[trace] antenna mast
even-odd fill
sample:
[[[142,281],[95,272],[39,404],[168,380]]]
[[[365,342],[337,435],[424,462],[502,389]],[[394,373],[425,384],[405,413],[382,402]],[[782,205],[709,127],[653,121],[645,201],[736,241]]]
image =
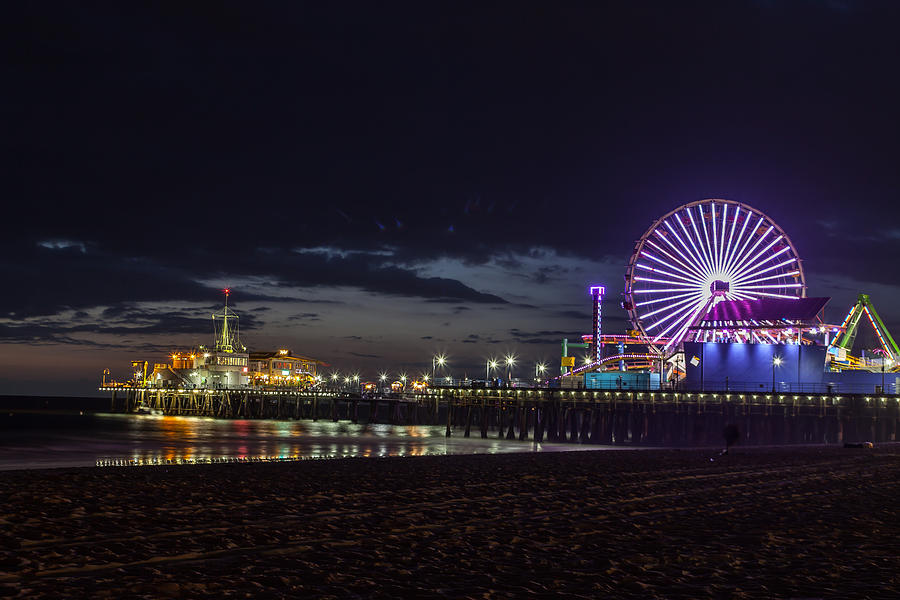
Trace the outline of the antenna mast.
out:
[[[235,312],[228,308],[228,299],[230,295],[230,288],[225,288],[223,291],[225,295],[225,303],[222,312],[213,314],[212,316],[214,324],[215,340],[215,350],[219,352],[233,353],[244,350],[239,341],[239,335],[238,316]]]

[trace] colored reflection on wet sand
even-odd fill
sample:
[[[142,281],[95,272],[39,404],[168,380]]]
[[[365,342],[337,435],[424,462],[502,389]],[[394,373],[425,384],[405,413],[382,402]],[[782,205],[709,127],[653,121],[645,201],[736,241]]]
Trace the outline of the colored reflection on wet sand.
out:
[[[531,441],[524,441],[474,437],[465,438],[460,431],[447,438],[444,426],[410,426],[322,421],[231,420],[193,417],[114,414],[75,414],[4,413],[0,418],[3,436],[0,440],[0,469],[52,468],[57,467],[180,464],[275,461],[330,458],[414,456],[432,455],[575,450],[598,448],[569,444],[535,444]]]

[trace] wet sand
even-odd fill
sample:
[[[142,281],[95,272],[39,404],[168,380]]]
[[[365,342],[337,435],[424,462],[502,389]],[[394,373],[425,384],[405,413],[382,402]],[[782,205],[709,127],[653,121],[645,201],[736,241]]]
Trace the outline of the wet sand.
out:
[[[900,596],[900,445],[873,449],[817,448],[738,449],[721,458],[715,451],[666,450],[315,460],[288,463],[9,471],[0,474],[0,596],[29,598],[220,597],[417,598],[891,598]]]

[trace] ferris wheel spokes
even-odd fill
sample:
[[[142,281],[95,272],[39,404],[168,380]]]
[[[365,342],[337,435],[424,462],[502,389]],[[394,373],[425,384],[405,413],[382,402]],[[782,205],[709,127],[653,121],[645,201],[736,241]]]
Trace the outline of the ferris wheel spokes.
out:
[[[701,276],[700,273],[693,269],[684,265],[676,258],[669,253],[663,248],[659,246],[651,240],[647,240],[647,243],[653,247],[657,251],[671,259],[675,262],[682,266],[680,267],[669,263],[648,252],[643,255],[652,260],[675,270],[680,270],[685,276],[689,278],[692,276]]]
[[[765,253],[769,251],[773,246],[781,240],[784,236],[778,236],[766,246],[751,257],[745,256],[741,261],[734,265],[728,275],[733,277],[744,270],[746,265],[752,263]],[[764,239],[771,229],[759,239],[757,244]]]
[[[792,277],[799,274],[799,270],[795,270],[788,273],[782,274],[778,274],[765,277],[761,277],[756,279],[748,280],[735,280],[735,283],[756,283],[770,280],[780,278],[788,277]],[[795,261],[797,259],[791,259],[790,261],[786,261],[775,267],[770,268],[772,269]],[[760,274],[763,272],[761,270]]]
[[[729,244],[730,246],[728,256],[725,263],[729,265],[733,257],[736,256],[738,248],[749,224],[752,219],[752,213],[747,210],[747,214],[744,218],[742,227],[738,235],[738,239],[734,243],[734,245]],[[740,207],[737,208],[736,216],[740,211]],[[735,225],[737,221],[737,215],[735,218]]]
[[[678,279],[691,283],[692,281],[691,279],[683,275],[678,275],[653,266],[647,265],[640,263],[635,264],[636,267],[649,272],[657,273],[661,274]]]
[[[661,312],[667,311],[682,306],[690,304],[692,306],[700,299],[699,296],[693,296],[674,304],[661,308],[646,314],[645,317],[647,319]],[[653,324],[646,327],[646,330],[650,330],[661,324],[673,316],[677,310],[676,310],[666,317]]]
[[[767,264],[790,250],[790,246],[784,246],[783,248],[750,267],[743,269],[733,274],[735,281],[739,281],[746,277],[751,277],[766,271],[767,270],[756,272],[755,270]],[[790,261],[796,260],[795,258]]]
[[[659,231],[655,233],[664,240],[684,259],[686,264],[686,268],[702,275],[709,272],[706,266],[695,254],[693,254],[674,229],[667,221],[665,221],[666,227],[670,230],[672,234],[691,256],[690,258],[685,256],[670,240]]]
[[[703,257],[704,257],[706,266],[710,272],[714,271],[714,268],[709,260],[706,252],[702,245],[702,241],[695,221],[693,217],[693,213],[688,209],[688,215],[698,244],[701,248]],[[691,243],[693,247],[694,245],[693,239],[688,238]],[[702,220],[702,210],[698,208],[698,212],[700,213]]]

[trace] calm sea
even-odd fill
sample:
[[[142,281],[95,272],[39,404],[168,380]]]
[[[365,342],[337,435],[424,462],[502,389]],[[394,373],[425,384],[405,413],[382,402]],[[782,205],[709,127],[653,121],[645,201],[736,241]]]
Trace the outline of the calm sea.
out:
[[[402,426],[382,424],[371,425],[324,421],[229,420],[198,417],[184,417],[102,413],[5,411],[0,414],[0,470],[89,466],[115,461],[133,461],[139,464],[233,460],[408,456],[424,455],[584,450],[598,447],[573,444],[535,444],[531,441],[501,440],[495,430],[489,439],[481,439],[477,429],[472,430],[473,437],[464,438],[462,430],[455,430],[450,438],[445,437],[445,426]]]

